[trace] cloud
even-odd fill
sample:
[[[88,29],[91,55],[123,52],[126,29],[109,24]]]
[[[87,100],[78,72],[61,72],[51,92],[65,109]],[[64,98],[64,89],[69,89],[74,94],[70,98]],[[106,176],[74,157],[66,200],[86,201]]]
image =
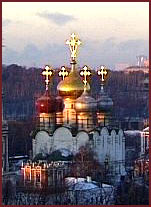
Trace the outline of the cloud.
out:
[[[142,54],[149,56],[149,45],[147,40],[139,39],[132,39],[118,43],[114,40],[110,39],[105,41],[104,44],[100,45],[100,48],[103,54],[102,55],[102,59],[104,59],[104,61],[109,63],[112,68],[114,68],[114,66],[116,63],[120,63],[125,62],[131,64],[136,64],[136,56]]]
[[[119,39],[117,42],[117,38],[112,37],[102,42],[99,42],[98,44],[88,41],[86,46],[80,48],[80,55],[78,59],[80,63],[89,65],[89,66],[97,68],[98,67],[103,64],[112,69],[114,69],[116,64],[119,63],[127,63],[133,65],[137,64],[136,63],[136,56],[142,54],[147,56],[148,58],[149,54],[149,44],[147,40],[141,39],[134,39],[136,40],[131,39],[124,41],[119,42]]]
[[[76,19],[71,15],[67,15],[60,13],[48,13],[46,10],[45,12],[37,13],[38,16],[44,18],[48,20],[50,20],[56,24],[60,26],[62,26],[68,23],[69,22],[73,21],[74,20]]]
[[[2,26],[8,26],[11,22],[11,20],[7,19],[3,19],[2,22]]]
[[[135,48],[135,52],[138,52],[136,51],[140,52],[140,51],[144,52],[144,48],[148,49],[147,48],[147,41],[146,41],[142,39],[137,39],[133,40],[128,40],[124,42],[121,42],[118,46],[120,50],[129,51],[131,50],[132,52]]]
[[[37,67],[46,65],[47,64],[53,65],[52,66],[53,68],[60,65],[61,67],[64,63],[65,65],[65,59],[67,59],[66,49],[64,46],[56,44],[50,44],[52,45],[47,44],[47,46],[43,48],[42,49],[33,44],[27,44],[22,51],[18,52],[8,47],[4,48],[3,53],[2,60],[3,64],[9,65],[12,64],[17,64],[29,67],[33,66]]]
[[[97,68],[103,64],[112,69],[115,69],[115,64],[120,63],[128,63],[134,65],[136,64],[136,56],[142,54],[148,56],[149,54],[149,45],[147,40],[140,39],[123,41],[118,43],[115,38],[111,38],[105,40],[105,41],[96,45],[94,42],[88,41],[87,44],[79,49],[79,55],[77,60],[79,65],[82,67],[84,64],[88,65],[92,68]],[[28,44],[23,51],[16,52],[8,48],[4,48],[3,59],[3,64],[17,64],[24,65],[28,67],[33,66],[43,66],[46,64],[50,64],[53,68],[57,67],[61,67],[63,65],[70,65],[70,54],[69,49],[64,46],[66,45],[52,44],[47,44],[44,48],[40,48],[33,44]]]

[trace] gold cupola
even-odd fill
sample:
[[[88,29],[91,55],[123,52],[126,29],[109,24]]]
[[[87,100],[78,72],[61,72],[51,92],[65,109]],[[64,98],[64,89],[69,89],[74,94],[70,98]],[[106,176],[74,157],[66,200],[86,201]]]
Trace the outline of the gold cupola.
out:
[[[68,97],[68,96],[77,98],[78,97],[81,95],[84,89],[84,86],[80,78],[79,74],[77,70],[72,70],[69,75],[68,77],[67,77],[62,81],[58,84],[57,89],[59,91],[59,95]]]
[[[77,38],[75,34],[71,34],[71,39],[66,41],[66,44],[68,44],[70,48],[71,56],[71,70],[68,76],[63,79],[65,80],[63,80],[58,84],[57,89],[59,93],[60,96],[69,97],[76,99],[77,98],[81,95],[84,90],[84,84],[83,84],[79,74],[79,72],[76,67],[76,63],[77,51],[78,47],[81,43],[81,41]],[[88,84],[87,90],[90,90],[90,86]]]

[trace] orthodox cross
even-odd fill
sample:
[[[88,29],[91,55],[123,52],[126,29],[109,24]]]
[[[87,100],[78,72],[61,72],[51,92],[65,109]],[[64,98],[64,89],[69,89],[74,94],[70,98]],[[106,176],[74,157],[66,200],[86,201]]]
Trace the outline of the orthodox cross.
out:
[[[77,51],[78,47],[81,43],[82,42],[78,39],[77,39],[75,34],[73,32],[71,35],[71,39],[66,41],[66,44],[68,44],[70,48],[71,54],[72,61],[73,59],[74,61],[77,55]]]
[[[47,66],[46,64],[45,69],[42,73],[42,75],[46,76],[45,80],[46,86],[46,90],[48,90],[48,86],[50,79],[49,81],[49,76],[53,75],[52,74],[52,71],[48,65]]]
[[[105,80],[106,75],[107,77],[108,72],[106,68],[104,67],[106,66],[101,66],[100,70],[98,71],[98,75],[101,75],[101,81],[104,82]]]
[[[64,81],[65,76],[68,76],[68,70],[67,72],[64,66],[62,66],[61,69],[61,71],[59,71],[59,76],[62,76],[63,78]]]
[[[90,76],[91,74],[91,72],[89,71],[87,66],[84,66],[82,71],[80,73],[81,76],[84,76],[84,80],[83,80],[85,87],[87,83],[87,76]]]

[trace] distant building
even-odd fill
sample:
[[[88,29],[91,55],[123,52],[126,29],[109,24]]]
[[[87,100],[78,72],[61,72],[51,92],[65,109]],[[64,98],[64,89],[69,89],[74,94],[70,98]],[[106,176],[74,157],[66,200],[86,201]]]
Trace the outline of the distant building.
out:
[[[21,171],[22,177],[22,181],[21,185],[32,189],[39,189],[48,188],[49,190],[53,190],[57,187],[62,188],[64,184],[64,177],[67,176],[69,169],[68,163],[60,162],[62,161],[56,162],[58,161],[49,163],[42,161],[38,163],[31,162],[25,163],[27,164],[22,164]]]
[[[145,67],[149,67],[149,59],[145,60],[144,61],[144,65]]]
[[[144,64],[146,60],[147,62],[147,56],[141,55],[140,55],[136,57],[137,59],[137,66],[142,67],[146,66],[144,65],[146,64]]]
[[[135,160],[134,167],[134,176],[135,178],[142,177],[143,177],[144,182],[148,184],[149,184],[149,156],[144,155],[139,158]]]
[[[141,150],[141,131],[137,130],[126,130],[128,131],[124,131],[125,135],[126,149],[126,167],[128,171],[133,165],[133,162],[138,158],[139,158]]]
[[[145,91],[149,91],[149,77],[146,77],[144,81],[143,82],[144,89]]]
[[[124,71],[125,69],[126,68],[130,66],[128,63],[117,63],[115,66],[115,70],[118,71]]]
[[[149,127],[147,127],[141,131],[137,130],[128,130],[123,133],[125,133],[126,141],[126,157],[127,167],[132,167],[134,162],[135,162],[136,174],[142,174],[144,169],[144,165],[148,165],[149,144]],[[138,170],[139,172],[139,173],[137,172]]]
[[[8,126],[7,121],[4,121],[3,119],[2,124],[2,168],[4,174],[6,172],[9,171],[8,155]]]
[[[135,72],[140,72],[140,71],[146,74],[147,73],[149,73],[149,67],[141,66],[132,66],[125,68],[124,72],[126,73]]]
[[[149,153],[149,127],[147,127],[144,129],[143,130],[141,133],[141,155],[148,153]]]
[[[120,120],[120,125],[123,130],[138,130],[143,129],[144,125],[144,119],[143,119],[139,117],[124,117],[124,118]]]
[[[66,184],[68,188],[67,192],[68,196],[68,201],[69,201],[68,205],[84,205],[82,204],[89,205],[98,205],[96,204],[110,205],[114,204],[114,187],[110,185],[104,184],[103,183],[100,187],[99,183],[92,181],[90,177],[85,178],[81,178],[67,177],[66,180]]]
[[[3,115],[3,102],[2,105],[2,172],[4,173],[9,171],[9,167],[8,156],[8,124],[6,120],[4,120]],[[3,99],[3,95],[2,93],[2,97]]]
[[[143,72],[146,74],[147,73],[149,73],[149,59],[148,61],[147,56],[141,55],[140,55],[135,58],[137,58],[137,62],[136,65],[133,65],[125,67],[124,71],[125,73],[136,72],[142,71]]]

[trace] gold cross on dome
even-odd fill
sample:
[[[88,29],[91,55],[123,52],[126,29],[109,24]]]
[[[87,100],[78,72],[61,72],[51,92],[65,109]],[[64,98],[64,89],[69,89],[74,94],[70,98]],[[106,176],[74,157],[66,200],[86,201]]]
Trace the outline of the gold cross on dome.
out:
[[[108,71],[106,67],[105,69],[105,66],[101,66],[100,70],[98,71],[98,75],[101,75],[101,81],[104,82],[105,81],[105,77],[108,75]]]
[[[63,78],[64,81],[65,76],[68,76],[68,70],[67,72],[64,66],[62,66],[61,69],[61,71],[59,71],[59,76],[62,76]]]
[[[80,73],[81,76],[84,76],[84,80],[83,80],[85,87],[87,83],[87,76],[90,76],[91,74],[91,72],[89,71],[87,66],[84,66],[82,71]]]
[[[71,39],[66,41],[66,44],[68,44],[70,48],[71,54],[72,61],[73,59],[74,61],[77,56],[77,51],[78,47],[81,43],[82,42],[78,39],[77,39],[75,34],[73,32],[71,35]]]
[[[48,65],[47,66],[46,64],[45,69],[42,73],[43,76],[46,76],[45,80],[46,86],[46,90],[48,90],[48,86],[50,79],[49,81],[49,76],[53,75],[52,74],[52,71]]]

